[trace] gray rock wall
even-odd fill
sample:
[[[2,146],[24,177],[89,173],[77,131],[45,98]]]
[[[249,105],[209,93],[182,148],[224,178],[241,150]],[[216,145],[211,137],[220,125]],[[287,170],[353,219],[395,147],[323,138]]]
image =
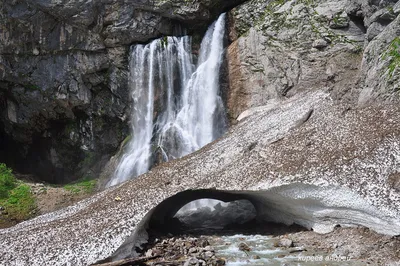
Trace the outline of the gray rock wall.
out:
[[[396,12],[393,11],[393,17],[396,13],[396,19],[384,28],[381,33],[371,40],[366,47],[363,57],[362,64],[361,79],[362,77],[362,90],[359,99],[359,104],[369,104],[373,102],[377,99],[388,101],[399,101],[400,81],[399,76],[400,54],[400,17],[397,16],[400,12],[400,5],[396,4]]]
[[[396,87],[397,73],[398,63],[396,59],[398,55],[396,37],[399,31],[398,20],[399,4],[394,1],[331,0],[327,1],[268,1],[252,0],[230,11],[230,35],[232,42],[228,52],[231,91],[227,101],[231,118],[237,118],[239,114],[248,108],[264,105],[271,99],[289,97],[301,91],[327,88],[336,100],[345,101],[351,106],[355,106],[359,102],[371,102],[377,99],[397,99]]]

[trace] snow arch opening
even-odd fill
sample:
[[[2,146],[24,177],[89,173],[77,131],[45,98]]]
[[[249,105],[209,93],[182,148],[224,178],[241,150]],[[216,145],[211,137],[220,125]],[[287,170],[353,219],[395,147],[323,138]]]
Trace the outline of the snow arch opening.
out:
[[[284,230],[293,231],[290,225],[299,225],[295,230],[309,229],[322,234],[331,232],[338,225],[345,227],[360,226],[368,228],[378,233],[392,236],[400,234],[400,225],[396,214],[388,211],[384,211],[345,186],[322,186],[300,183],[292,183],[263,190],[251,190],[229,191],[209,189],[197,190],[186,190],[164,200],[151,210],[147,214],[135,228],[134,232],[112,256],[113,260],[134,256],[136,249],[148,242],[149,236],[154,232],[168,233],[181,232],[181,226],[176,216],[185,204],[201,199],[212,199],[224,202],[247,201],[253,205],[256,211],[255,221],[269,230],[268,226],[284,225],[284,229],[280,228],[280,234],[285,234]]]
[[[181,192],[163,201],[149,212],[136,227],[133,233],[115,253],[103,262],[123,259],[138,255],[137,251],[142,250],[143,245],[148,243],[150,239],[163,235],[200,234],[222,234],[225,232],[237,232],[241,230],[251,229],[254,234],[255,225],[260,225],[269,232],[275,231],[278,226],[281,233],[305,230],[305,228],[300,226],[289,227],[294,223],[287,224],[276,222],[271,219],[266,218],[267,215],[263,208],[269,208],[249,191],[224,191],[212,189],[203,189],[201,190],[189,190]]]

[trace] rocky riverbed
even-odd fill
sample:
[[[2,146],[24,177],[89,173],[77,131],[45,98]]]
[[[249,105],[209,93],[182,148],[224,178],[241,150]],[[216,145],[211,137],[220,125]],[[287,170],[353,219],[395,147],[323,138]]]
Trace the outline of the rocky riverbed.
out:
[[[400,258],[400,238],[379,235],[363,227],[345,228],[337,228],[329,234],[319,234],[295,226],[291,227],[280,225],[269,224],[266,228],[258,226],[251,229],[242,230],[238,235],[236,231],[227,230],[216,232],[206,235],[199,232],[189,232],[184,234],[154,237],[140,254],[145,257],[157,257],[148,261],[145,265],[227,265],[231,266],[240,265],[338,265],[395,265]]]

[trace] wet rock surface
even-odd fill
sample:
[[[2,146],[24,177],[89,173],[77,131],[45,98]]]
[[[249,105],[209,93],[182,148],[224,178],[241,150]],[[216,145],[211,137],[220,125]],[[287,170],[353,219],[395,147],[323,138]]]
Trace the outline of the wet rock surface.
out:
[[[0,77],[0,103],[2,110],[0,133],[2,141],[0,145],[0,159],[21,173],[33,174],[43,181],[54,183],[66,183],[84,176],[96,176],[103,165],[115,151],[128,133],[128,127],[126,123],[127,112],[129,107],[129,90],[127,82],[127,64],[118,64],[119,59],[127,56],[127,49],[123,48],[115,53],[115,49],[93,53],[79,50],[69,51],[34,57],[27,55],[7,55],[0,55],[2,63],[7,67]]]

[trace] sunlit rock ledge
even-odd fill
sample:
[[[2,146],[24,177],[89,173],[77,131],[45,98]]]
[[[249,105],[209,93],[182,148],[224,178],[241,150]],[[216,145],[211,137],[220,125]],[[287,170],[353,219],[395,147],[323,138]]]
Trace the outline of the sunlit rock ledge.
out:
[[[283,100],[251,112],[236,125],[222,138],[193,154],[178,160],[163,164],[138,178],[102,192],[71,207],[33,219],[8,229],[0,230],[0,265],[87,265],[111,256],[115,258],[127,256],[135,245],[145,241],[146,226],[161,223],[190,201],[202,198],[213,198],[228,201],[247,198],[256,208],[258,218],[288,224],[293,222],[322,233],[328,232],[336,225],[346,226],[361,225],[386,235],[400,235],[400,195],[399,191],[400,161],[400,110],[396,105],[374,106],[354,110],[342,105],[335,105],[328,94],[323,92],[311,92]]]

